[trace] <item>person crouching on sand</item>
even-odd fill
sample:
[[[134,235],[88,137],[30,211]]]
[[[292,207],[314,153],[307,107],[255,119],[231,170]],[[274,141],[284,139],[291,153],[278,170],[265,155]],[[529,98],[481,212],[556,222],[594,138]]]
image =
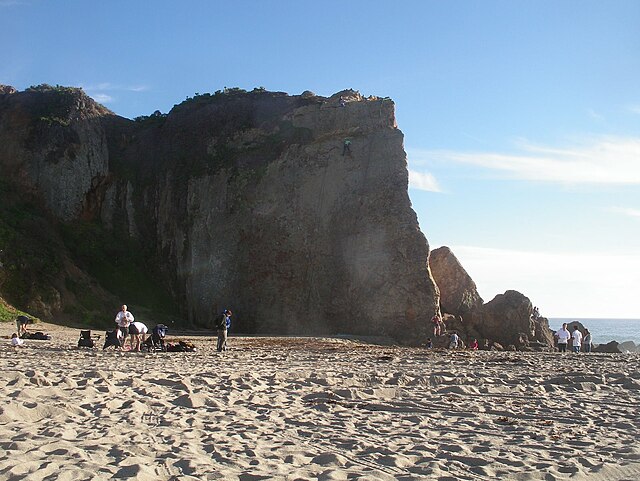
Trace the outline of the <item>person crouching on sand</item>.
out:
[[[146,334],[149,332],[147,327],[144,323],[137,321],[133,321],[129,326],[130,342],[132,351],[140,351],[142,344],[145,340]]]

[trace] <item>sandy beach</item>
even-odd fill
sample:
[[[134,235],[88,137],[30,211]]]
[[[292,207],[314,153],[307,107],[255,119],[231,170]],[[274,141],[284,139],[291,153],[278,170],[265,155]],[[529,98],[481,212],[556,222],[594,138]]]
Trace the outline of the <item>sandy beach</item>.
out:
[[[227,353],[216,353],[212,337],[179,337],[197,345],[196,353],[138,353],[96,349],[76,349],[79,330],[44,324],[30,327],[53,335],[52,341],[26,341],[25,348],[12,349],[8,338],[16,325],[1,324],[0,479],[57,480],[117,479],[162,480],[194,479],[255,480],[467,480],[490,479],[521,480],[640,480],[640,357],[633,355],[428,351],[423,349],[373,345],[349,339],[232,337]]]

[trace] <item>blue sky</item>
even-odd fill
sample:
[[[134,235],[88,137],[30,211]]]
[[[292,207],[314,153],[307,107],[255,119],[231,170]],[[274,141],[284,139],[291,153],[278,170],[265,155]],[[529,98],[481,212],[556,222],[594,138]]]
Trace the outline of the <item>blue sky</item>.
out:
[[[410,197],[431,247],[450,246],[474,279],[486,301],[510,288],[523,292],[549,317],[640,317],[640,27],[640,1],[496,1],[255,1],[74,1],[0,0],[0,82],[21,89],[40,83],[80,86],[119,115],[133,117],[172,107],[194,93],[214,92],[225,87],[264,88],[296,94],[308,89],[325,96],[350,87],[366,95],[390,96],[396,103],[398,125],[404,133],[411,180]]]

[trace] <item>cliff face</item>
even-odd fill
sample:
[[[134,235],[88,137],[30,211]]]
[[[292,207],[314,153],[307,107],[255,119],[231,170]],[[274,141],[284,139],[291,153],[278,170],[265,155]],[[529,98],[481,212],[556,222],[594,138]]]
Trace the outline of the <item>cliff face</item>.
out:
[[[236,312],[235,330],[242,332],[389,334],[401,339],[419,339],[437,308],[437,292],[427,266],[428,245],[419,228],[407,194],[408,180],[402,134],[395,123],[393,102],[387,99],[365,98],[350,90],[325,99],[309,93],[297,96],[259,91],[244,93],[236,91],[195,97],[175,107],[167,116],[157,115],[135,121],[118,118],[77,91],[43,91],[0,94],[0,172],[40,197],[57,218],[68,223],[83,218],[99,222],[118,238],[137,239],[150,252],[183,315],[192,323],[206,324],[215,311],[227,306]],[[41,115],[42,95],[46,97],[46,115]]]
[[[87,97],[78,89],[66,88],[34,90],[20,93],[7,89],[0,88],[0,100],[0,172],[27,191],[37,193],[55,216],[62,220],[68,221],[81,217],[89,195],[95,187],[108,173],[108,157],[106,137],[100,120],[110,112]]]

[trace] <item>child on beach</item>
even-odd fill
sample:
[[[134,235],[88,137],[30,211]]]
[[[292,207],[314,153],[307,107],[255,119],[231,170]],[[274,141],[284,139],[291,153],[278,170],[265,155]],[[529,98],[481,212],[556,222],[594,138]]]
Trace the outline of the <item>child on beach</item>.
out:
[[[17,333],[13,333],[11,339],[11,343],[14,348],[20,347],[24,345],[24,342],[20,337],[19,338]]]

